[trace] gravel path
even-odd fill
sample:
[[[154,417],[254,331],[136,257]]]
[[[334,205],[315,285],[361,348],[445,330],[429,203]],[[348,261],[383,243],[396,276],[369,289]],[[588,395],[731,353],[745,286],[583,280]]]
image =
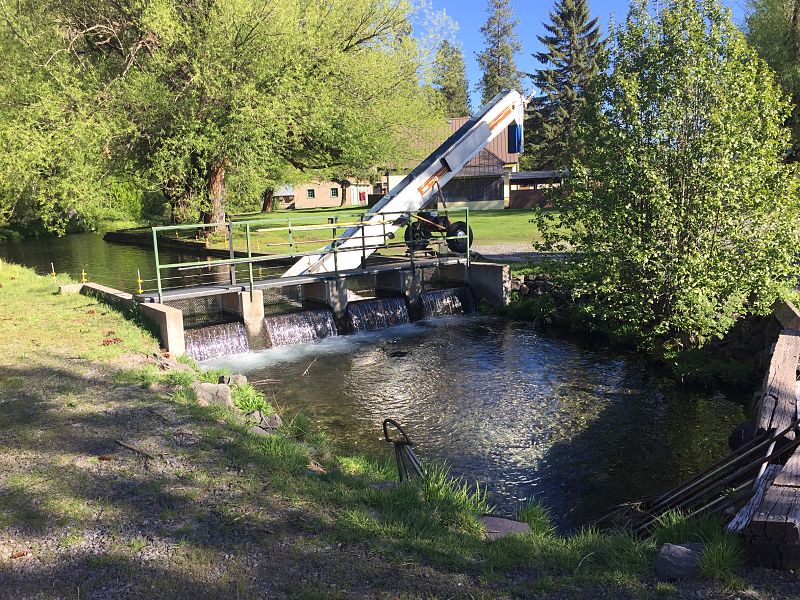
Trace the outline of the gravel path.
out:
[[[560,253],[539,252],[535,251],[530,243],[507,243],[503,244],[483,245],[474,245],[471,250],[483,259],[500,262],[531,263],[536,263],[545,260],[562,258],[564,254]]]

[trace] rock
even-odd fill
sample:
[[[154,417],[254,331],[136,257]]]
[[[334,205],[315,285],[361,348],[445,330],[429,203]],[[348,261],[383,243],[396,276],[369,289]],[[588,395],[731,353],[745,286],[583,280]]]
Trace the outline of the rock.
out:
[[[219,377],[218,384],[225,384],[231,387],[240,387],[248,383],[247,377],[242,374],[234,374],[229,376],[225,375]]]
[[[275,430],[279,429],[282,425],[282,421],[281,417],[277,414],[272,414],[261,421],[261,426],[267,429]]]
[[[78,283],[74,284],[64,284],[59,286],[58,293],[62,295],[78,294],[83,287],[83,283]]]
[[[678,580],[696,577],[699,571],[699,562],[703,552],[703,544],[691,544],[679,545],[666,543],[661,548],[655,561],[654,568],[656,575],[663,579],[670,580]]]
[[[497,539],[509,535],[516,535],[530,533],[531,529],[527,523],[497,517],[487,516],[482,516],[477,519],[484,525],[486,539],[491,540]]]
[[[512,279],[511,282],[511,291],[519,291],[521,284],[520,280],[516,279]]]
[[[253,426],[248,429],[251,434],[258,436],[266,436],[271,434],[260,427],[256,426]]]
[[[535,288],[540,294],[545,293],[550,293],[554,289],[554,285],[550,282],[545,280],[537,280],[534,285]]]
[[[527,296],[529,293],[529,287],[525,284],[521,284],[518,291],[521,296]]]
[[[218,384],[194,382],[192,386],[197,398],[198,404],[205,407],[209,404],[214,404],[231,409],[236,409],[235,405],[232,400],[231,395],[231,390],[229,386],[225,384]]]
[[[551,277],[549,274],[545,273],[541,273],[541,274],[536,275],[535,279],[538,281],[551,281]]]

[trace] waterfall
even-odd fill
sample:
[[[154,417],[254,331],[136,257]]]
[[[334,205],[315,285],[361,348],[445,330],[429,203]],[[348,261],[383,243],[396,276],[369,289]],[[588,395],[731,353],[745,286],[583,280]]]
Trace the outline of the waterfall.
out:
[[[353,331],[370,331],[410,322],[408,311],[404,298],[383,298],[350,303],[347,308],[348,317]]]
[[[187,354],[194,359],[200,361],[213,358],[247,352],[249,348],[248,337],[244,326],[240,321],[185,330],[184,338]]]
[[[423,306],[424,318],[432,318],[450,315],[461,314],[471,312],[474,308],[474,304],[471,292],[468,288],[464,287],[428,291],[421,294],[421,301]]]
[[[321,339],[338,335],[332,311],[326,310],[313,310],[266,317],[264,321],[264,336],[267,347],[273,347],[312,342]]]

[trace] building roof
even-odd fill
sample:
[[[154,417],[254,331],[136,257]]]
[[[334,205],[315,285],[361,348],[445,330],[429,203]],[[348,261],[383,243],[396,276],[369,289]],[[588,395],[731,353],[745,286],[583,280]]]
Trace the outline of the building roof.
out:
[[[510,183],[518,183],[538,181],[552,179],[563,179],[568,173],[564,171],[552,170],[544,170],[540,171],[523,171],[510,173]]]
[[[494,138],[485,148],[505,163],[503,164],[512,164],[519,162],[519,154],[515,153],[509,153],[508,148],[508,137],[505,131]],[[456,117],[449,120],[451,133],[455,132],[467,122],[472,117]]]

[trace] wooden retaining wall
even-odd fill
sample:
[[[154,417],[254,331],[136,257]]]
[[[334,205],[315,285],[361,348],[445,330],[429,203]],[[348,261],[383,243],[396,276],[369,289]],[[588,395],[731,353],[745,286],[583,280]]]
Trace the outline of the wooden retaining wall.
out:
[[[763,465],[751,502],[737,517],[739,525],[736,529],[742,530],[750,548],[753,560],[762,565],[775,568],[791,568],[800,566],[800,448],[779,455],[772,463]],[[784,329],[779,336],[774,348],[760,397],[755,408],[755,425],[762,432],[781,432],[795,424],[799,412],[797,371],[800,358],[800,329]],[[795,319],[794,323],[800,326],[800,319],[796,309],[788,304],[788,312],[781,316],[776,310],[776,316],[785,323]],[[775,440],[776,448],[793,440],[800,434],[796,427]]]

